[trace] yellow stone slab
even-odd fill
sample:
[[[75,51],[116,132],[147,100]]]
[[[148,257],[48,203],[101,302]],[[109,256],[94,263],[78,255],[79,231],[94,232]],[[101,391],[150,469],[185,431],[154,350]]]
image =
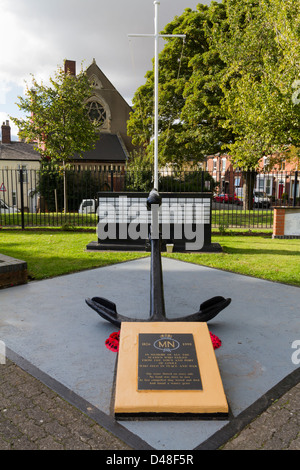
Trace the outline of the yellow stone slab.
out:
[[[198,415],[228,417],[228,406],[213,346],[207,324],[198,322],[126,322],[121,325],[116,381],[114,412],[116,417],[147,416],[155,416],[164,415],[181,416],[185,414]],[[188,334],[193,336],[201,380],[201,390],[175,389],[152,390],[150,385],[139,391],[138,380],[141,375],[139,367],[139,338],[145,338],[144,334],[154,338],[156,334],[158,339],[167,337],[174,338]],[[155,355],[151,355],[150,364],[155,364]]]

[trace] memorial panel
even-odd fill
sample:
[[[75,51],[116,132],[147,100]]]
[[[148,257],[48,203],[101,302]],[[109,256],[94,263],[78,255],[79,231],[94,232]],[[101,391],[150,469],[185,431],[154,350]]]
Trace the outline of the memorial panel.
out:
[[[92,242],[87,245],[87,250],[117,250],[150,251],[149,236],[149,231],[151,223],[151,214],[147,209],[147,203],[148,193],[140,192],[116,192],[112,193],[104,192],[99,192],[97,196],[99,205],[98,209],[97,242]],[[160,193],[162,200],[158,213],[161,236],[162,251],[166,251],[166,243],[174,244],[173,252],[198,251],[221,252],[220,244],[211,242],[211,219],[212,193]]]
[[[139,334],[139,341],[138,370],[138,390],[202,390],[202,387],[198,362],[195,348],[194,339],[192,334]]]

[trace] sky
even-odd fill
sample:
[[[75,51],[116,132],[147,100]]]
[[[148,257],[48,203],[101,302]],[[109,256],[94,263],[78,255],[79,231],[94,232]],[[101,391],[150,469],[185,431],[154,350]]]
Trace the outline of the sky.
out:
[[[152,59],[154,55],[154,40],[150,38],[129,38],[129,34],[154,34],[154,0],[4,0],[0,0],[0,124],[11,116],[17,117],[21,114],[16,104],[19,95],[24,95],[26,83],[30,84],[32,74],[39,83],[53,76],[58,67],[63,65],[65,59],[76,60],[77,71],[87,68],[94,59],[101,70],[130,105],[136,89],[145,82],[144,76],[152,67]],[[159,11],[159,31],[175,17],[182,14],[186,8],[196,9],[197,3],[210,4],[210,0],[160,0]],[[11,120],[13,140],[17,140],[17,130]],[[163,48],[163,39],[160,39],[160,48]]]

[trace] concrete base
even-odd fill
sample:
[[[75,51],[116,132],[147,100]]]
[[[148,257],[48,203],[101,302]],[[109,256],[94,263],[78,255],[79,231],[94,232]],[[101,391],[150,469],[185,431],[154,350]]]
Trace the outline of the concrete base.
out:
[[[233,302],[208,324],[209,330],[221,339],[222,345],[215,352],[230,411],[228,420],[183,419],[179,420],[129,420],[118,422],[113,415],[111,398],[115,379],[116,354],[105,347],[105,341],[116,328],[103,319],[86,305],[85,298],[97,295],[105,297],[115,302],[120,313],[133,318],[149,318],[149,300],[150,257],[144,257],[140,259],[45,280],[32,282],[12,288],[0,290],[0,338],[19,361],[38,378],[93,418],[97,417],[99,423],[133,448],[168,450],[215,449],[234,435],[280,396],[277,388],[295,383],[294,377],[298,378],[299,364],[293,362],[293,342],[300,338],[299,312],[300,288],[245,276],[175,260],[167,257],[162,258],[167,318],[175,318],[197,311],[200,303],[215,295],[230,297]]]

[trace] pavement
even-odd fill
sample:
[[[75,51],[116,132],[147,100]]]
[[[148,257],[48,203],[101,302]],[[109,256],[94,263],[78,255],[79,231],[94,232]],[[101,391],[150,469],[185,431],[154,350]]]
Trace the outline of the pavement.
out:
[[[0,338],[5,346],[6,360],[0,366],[0,450],[107,450],[111,451],[174,450],[300,450],[300,372],[295,341],[300,340],[299,315],[300,288],[260,280],[168,259],[163,259],[164,282],[167,314],[174,316],[193,312],[200,302],[215,295],[224,295],[232,298],[232,303],[209,324],[210,330],[221,338],[222,344],[216,354],[231,412],[228,421],[146,421],[116,422],[111,413],[112,390],[115,376],[116,354],[106,349],[104,343],[109,334],[116,330],[85,305],[84,298],[100,294],[115,301],[121,313],[139,317],[142,311],[147,316],[149,292],[149,259],[145,258],[120,264],[1,290]]]
[[[122,451],[135,449],[104,429],[99,423],[68,402],[40,381],[9,360],[5,365],[1,365],[0,372],[1,379],[0,390],[1,411],[0,416],[0,450],[109,450]],[[241,431],[221,447],[224,450],[300,450],[300,384],[297,384],[271,405]]]

